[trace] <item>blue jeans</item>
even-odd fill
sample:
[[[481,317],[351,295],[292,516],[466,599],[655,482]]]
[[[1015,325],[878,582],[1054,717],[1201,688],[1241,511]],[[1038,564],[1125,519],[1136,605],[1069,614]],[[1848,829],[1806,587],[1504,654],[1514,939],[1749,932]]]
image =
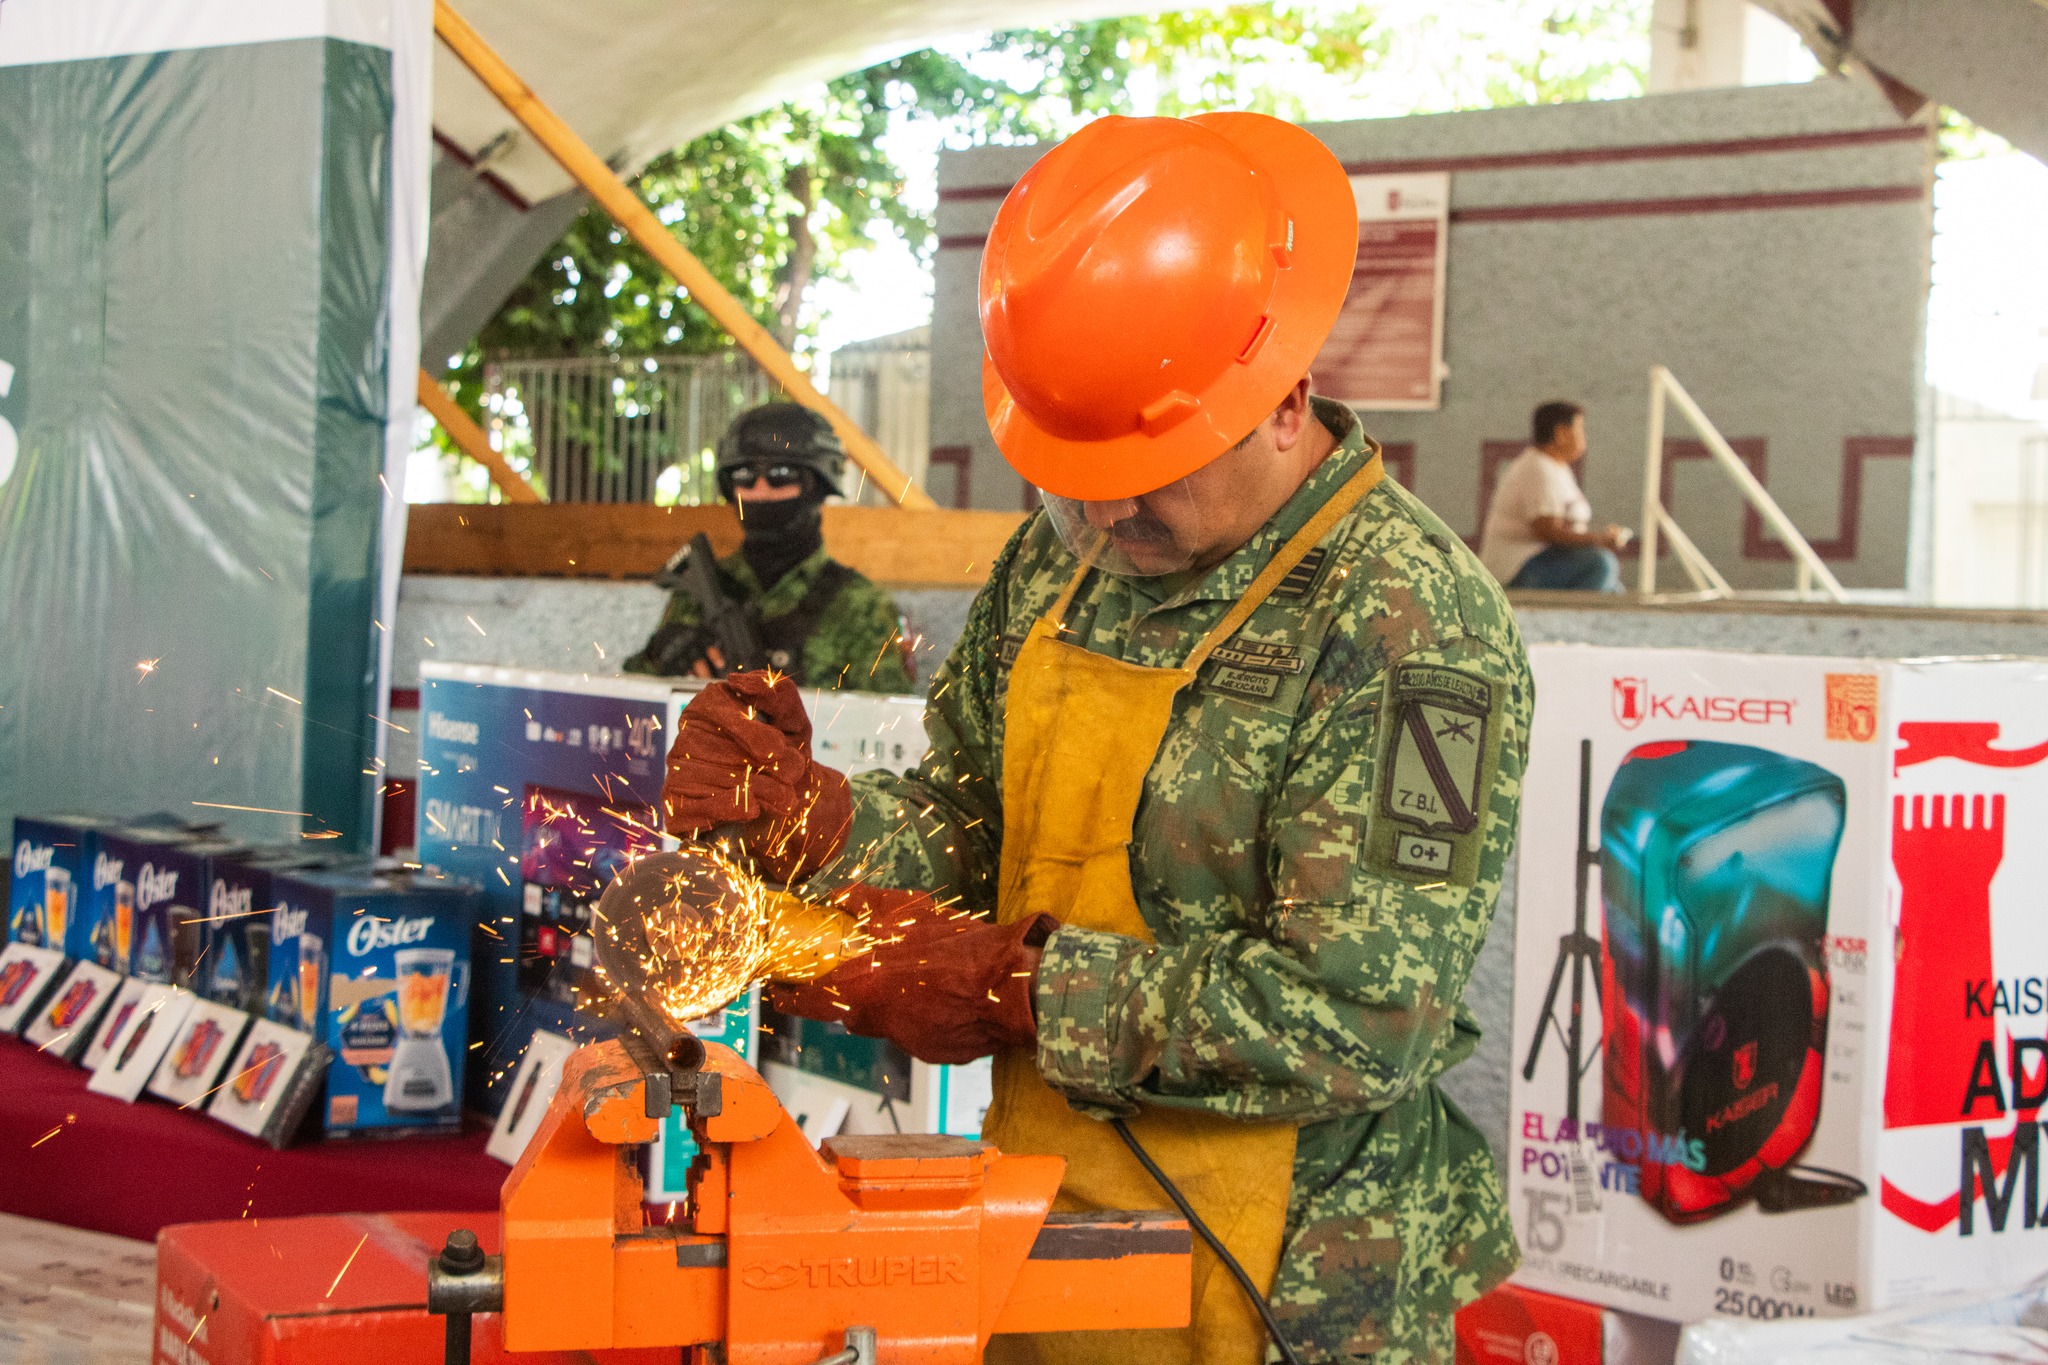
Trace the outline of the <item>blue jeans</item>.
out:
[[[1618,594],[1622,589],[1618,559],[1611,550],[1600,546],[1568,546],[1551,545],[1529,558],[1507,586],[1511,588],[1588,591]]]

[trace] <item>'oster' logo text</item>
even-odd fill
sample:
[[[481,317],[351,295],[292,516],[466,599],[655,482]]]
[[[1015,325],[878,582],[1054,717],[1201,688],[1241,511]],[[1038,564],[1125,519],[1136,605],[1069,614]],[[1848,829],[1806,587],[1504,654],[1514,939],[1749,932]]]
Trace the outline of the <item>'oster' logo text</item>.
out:
[[[272,922],[272,942],[279,943],[293,939],[304,933],[307,925],[308,913],[305,909],[294,909],[285,903],[276,907]]]
[[[351,928],[347,937],[348,950],[352,956],[361,956],[378,948],[395,947],[417,942],[425,937],[433,922],[431,917],[387,920],[372,918],[359,919]]]
[[[208,914],[216,920],[245,916],[252,912],[253,888],[247,887],[232,890],[226,881],[215,881],[211,889]]]
[[[1793,723],[1794,699],[1699,694],[1655,693],[1648,679],[1637,677],[1612,678],[1611,703],[1614,716],[1621,728],[1633,730],[1646,721],[1659,721],[1762,726]]]
[[[14,876],[20,877],[48,869],[52,864],[54,853],[54,845],[38,846],[24,839],[17,847],[13,861]]]
[[[175,896],[179,873],[173,869],[156,869],[153,864],[145,863],[138,876],[136,886],[136,901],[138,910],[146,910],[157,903],[168,900]]]
[[[98,854],[95,859],[93,873],[93,887],[97,891],[119,882],[126,860],[112,858],[105,854]]]

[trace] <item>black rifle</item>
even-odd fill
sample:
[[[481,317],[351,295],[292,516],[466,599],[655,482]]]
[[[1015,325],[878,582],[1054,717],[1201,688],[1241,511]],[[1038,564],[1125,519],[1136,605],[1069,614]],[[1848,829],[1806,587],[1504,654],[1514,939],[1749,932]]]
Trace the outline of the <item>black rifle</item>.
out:
[[[657,629],[643,652],[660,673],[670,676],[686,676],[699,660],[708,661],[708,649],[715,646],[724,660],[721,674],[769,667],[769,658],[754,611],[728,594],[716,566],[715,554],[706,535],[700,532],[653,579],[657,586],[687,594],[699,607],[700,621],[694,625],[670,624]]]

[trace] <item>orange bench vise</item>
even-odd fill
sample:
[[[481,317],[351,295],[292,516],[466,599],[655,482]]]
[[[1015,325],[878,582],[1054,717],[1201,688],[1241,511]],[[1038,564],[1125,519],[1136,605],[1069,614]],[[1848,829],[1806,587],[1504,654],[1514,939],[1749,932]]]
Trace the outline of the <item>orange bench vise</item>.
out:
[[[1190,1302],[1190,1230],[1183,1218],[1157,1211],[1052,1213],[1065,1162],[1057,1156],[1004,1155],[984,1141],[921,1135],[838,1137],[815,1151],[759,1075],[731,1050],[665,1031],[657,1041],[636,1030],[576,1052],[541,1127],[502,1191],[503,1257],[488,1257],[462,1232],[429,1264],[429,1310],[447,1314],[449,1359],[467,1360],[468,1313],[499,1310],[509,1351],[679,1347],[692,1365],[975,1365],[992,1335],[1186,1326]],[[680,1105],[701,1149],[690,1173],[687,1223],[646,1225],[634,1149],[653,1140],[671,1105]]]

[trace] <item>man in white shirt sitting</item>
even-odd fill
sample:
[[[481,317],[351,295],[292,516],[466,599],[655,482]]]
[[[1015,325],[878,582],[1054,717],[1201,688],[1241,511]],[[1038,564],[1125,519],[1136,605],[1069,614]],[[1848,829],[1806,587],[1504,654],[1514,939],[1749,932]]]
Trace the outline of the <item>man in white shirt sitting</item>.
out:
[[[1583,408],[1565,400],[1538,405],[1532,416],[1532,442],[1506,467],[1497,483],[1482,532],[1480,556],[1487,569],[1508,588],[1620,592],[1621,586],[1617,552],[1633,538],[1629,529],[1611,524],[1598,531],[1589,530],[1591,508],[1571,470],[1587,449]]]

